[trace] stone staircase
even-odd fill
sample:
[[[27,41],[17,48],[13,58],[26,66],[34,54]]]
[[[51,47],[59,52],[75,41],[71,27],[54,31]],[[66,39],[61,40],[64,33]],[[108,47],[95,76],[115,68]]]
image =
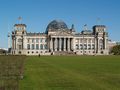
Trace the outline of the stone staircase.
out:
[[[67,52],[69,51],[56,51],[55,50],[54,55],[77,55],[73,52],[71,51]]]

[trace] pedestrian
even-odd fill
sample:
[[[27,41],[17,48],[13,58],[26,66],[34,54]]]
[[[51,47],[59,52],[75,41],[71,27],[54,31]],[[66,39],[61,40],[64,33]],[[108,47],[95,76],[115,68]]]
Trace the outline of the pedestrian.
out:
[[[40,58],[40,53],[39,56]]]

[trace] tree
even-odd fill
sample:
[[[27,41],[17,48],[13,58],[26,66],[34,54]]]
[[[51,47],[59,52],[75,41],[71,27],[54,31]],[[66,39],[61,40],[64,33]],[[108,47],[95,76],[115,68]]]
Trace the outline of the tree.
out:
[[[6,54],[8,52],[6,50],[2,49],[0,49],[0,54]]]
[[[115,55],[120,55],[120,45],[117,45],[113,47],[111,51],[111,53],[113,53]]]

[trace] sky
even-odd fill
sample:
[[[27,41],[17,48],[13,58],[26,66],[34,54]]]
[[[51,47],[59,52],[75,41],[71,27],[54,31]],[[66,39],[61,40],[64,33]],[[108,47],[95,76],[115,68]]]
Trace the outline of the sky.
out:
[[[104,25],[106,25],[107,29],[107,31],[109,34],[109,39],[113,40],[114,41],[120,41],[120,0],[0,0],[0,48],[7,48],[8,46],[8,40],[7,35],[9,31],[10,33],[14,30],[13,28],[14,24],[20,23],[19,22],[18,17],[21,16],[22,18],[21,24],[22,23],[27,25],[27,32],[45,32],[47,25],[52,21],[56,19],[61,20],[62,20],[68,25],[69,29],[73,23],[77,32],[81,32],[83,29],[83,27],[86,23],[88,28],[88,29],[92,30],[92,27],[97,24]],[[99,21],[98,19],[99,17]]]

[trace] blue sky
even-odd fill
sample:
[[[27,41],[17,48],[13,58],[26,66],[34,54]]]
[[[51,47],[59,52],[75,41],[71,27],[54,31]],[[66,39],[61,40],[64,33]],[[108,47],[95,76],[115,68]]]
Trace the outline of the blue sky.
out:
[[[109,38],[115,41],[120,41],[120,0],[0,0],[0,48],[7,48],[7,41],[8,43],[7,37],[7,33],[12,31],[13,29],[13,25],[20,22],[16,19],[20,16],[23,18],[22,23],[25,23],[27,26],[27,31],[30,32],[45,32],[47,26],[52,20],[57,19],[63,20],[68,26],[70,28],[72,23],[73,24],[74,24],[77,32],[81,32],[83,28],[84,25],[87,24],[89,29],[92,29],[92,26],[96,24],[103,24],[107,26],[107,32],[109,32]],[[100,18],[100,21],[98,22],[97,23],[97,18]]]

